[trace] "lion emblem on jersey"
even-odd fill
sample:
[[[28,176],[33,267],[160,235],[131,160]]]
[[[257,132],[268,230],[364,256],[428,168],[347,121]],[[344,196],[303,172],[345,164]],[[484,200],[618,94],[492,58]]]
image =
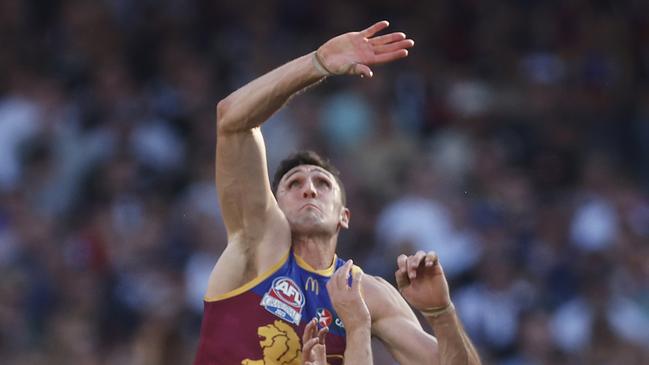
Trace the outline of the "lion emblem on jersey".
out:
[[[241,362],[242,365],[300,365],[301,355],[301,347],[300,340],[293,328],[286,323],[280,320],[275,320],[274,323],[259,327],[257,332],[261,339],[260,343],[263,353],[263,359],[257,360],[246,359]]]

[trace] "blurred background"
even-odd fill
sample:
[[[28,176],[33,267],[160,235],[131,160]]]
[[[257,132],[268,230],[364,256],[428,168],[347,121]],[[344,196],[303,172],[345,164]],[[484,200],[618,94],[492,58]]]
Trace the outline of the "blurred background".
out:
[[[398,253],[436,249],[450,281],[453,300],[470,335],[487,364],[649,364],[649,1],[523,0],[483,1],[474,0],[315,2],[292,0],[249,1],[177,0],[4,0],[0,1],[0,350],[1,364],[190,364],[196,349],[207,277],[226,242],[213,184],[216,102],[249,80],[313,49],[332,37],[388,18],[391,31],[404,31],[417,42],[408,59],[374,69],[374,79],[332,78],[298,97],[264,126],[270,168],[296,149],[311,148],[329,157],[341,169],[352,213],[351,228],[340,237],[339,256],[354,258],[366,271],[392,281]],[[375,364],[394,364],[379,343],[375,343]]]

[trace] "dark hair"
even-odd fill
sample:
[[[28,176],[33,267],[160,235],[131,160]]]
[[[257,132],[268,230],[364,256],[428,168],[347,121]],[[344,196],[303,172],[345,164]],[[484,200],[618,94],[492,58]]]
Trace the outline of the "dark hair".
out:
[[[346,205],[346,193],[342,182],[340,179],[340,172],[329,160],[325,159],[315,152],[310,150],[306,150],[302,151],[299,151],[289,156],[285,159],[281,161],[277,169],[276,169],[272,183],[272,190],[275,195],[280,181],[287,172],[295,167],[302,165],[314,165],[322,168],[331,173],[334,177],[341,190],[341,199],[344,206]]]

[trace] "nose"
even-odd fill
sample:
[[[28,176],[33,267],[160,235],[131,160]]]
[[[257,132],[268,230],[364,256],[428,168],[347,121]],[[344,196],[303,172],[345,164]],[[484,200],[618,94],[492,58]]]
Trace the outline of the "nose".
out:
[[[303,197],[304,198],[306,199],[311,198],[316,198],[317,194],[317,192],[313,183],[310,179],[304,184]]]

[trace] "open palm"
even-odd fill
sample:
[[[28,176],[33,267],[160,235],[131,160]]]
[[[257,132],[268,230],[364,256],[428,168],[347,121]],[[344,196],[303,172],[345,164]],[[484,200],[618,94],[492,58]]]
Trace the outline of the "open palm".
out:
[[[408,48],[414,46],[414,41],[406,38],[405,33],[397,32],[379,36],[374,35],[389,26],[388,21],[380,21],[362,31],[345,33],[330,40],[320,47],[317,52],[325,68],[330,72],[337,75],[348,74],[372,77],[373,73],[369,66],[393,61],[408,56]]]

